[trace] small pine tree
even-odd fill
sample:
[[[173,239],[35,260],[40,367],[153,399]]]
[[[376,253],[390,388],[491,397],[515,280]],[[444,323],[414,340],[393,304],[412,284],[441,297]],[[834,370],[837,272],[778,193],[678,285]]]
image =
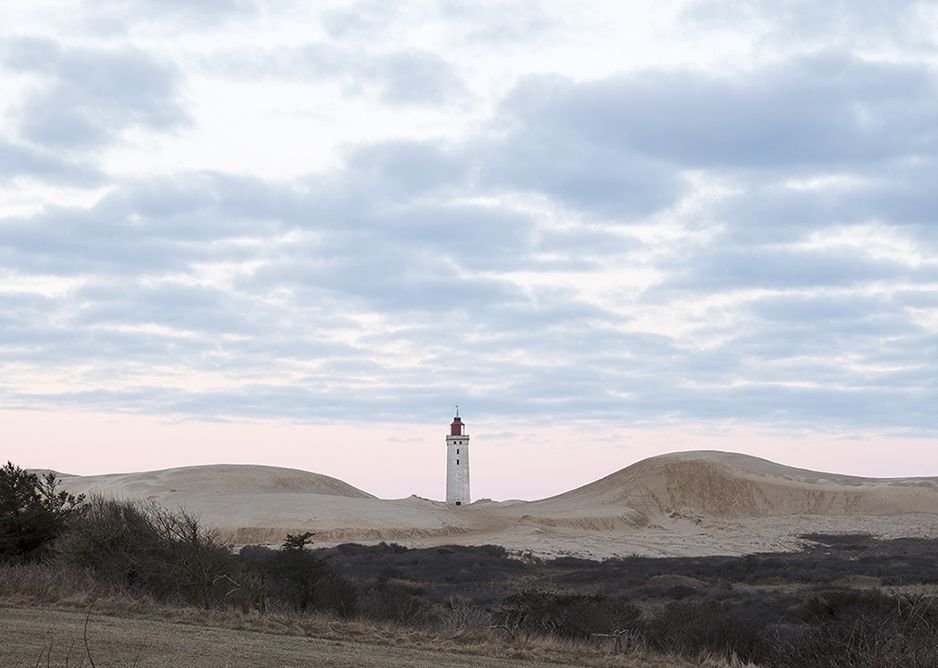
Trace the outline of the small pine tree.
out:
[[[282,544],[281,549],[285,551],[303,551],[307,545],[312,545],[312,540],[311,539],[314,533],[308,531],[301,534],[288,534]]]
[[[9,462],[0,469],[0,559],[29,559],[39,557],[49,542],[61,533],[70,515],[80,507],[84,499],[83,494],[77,497],[58,489],[59,482],[53,473],[48,473],[41,478],[34,473],[25,470]]]

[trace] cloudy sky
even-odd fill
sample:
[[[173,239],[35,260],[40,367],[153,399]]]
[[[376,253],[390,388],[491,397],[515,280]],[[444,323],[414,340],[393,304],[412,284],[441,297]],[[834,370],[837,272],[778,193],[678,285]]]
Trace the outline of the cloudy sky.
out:
[[[473,435],[473,496],[532,498],[565,490],[657,452],[698,447],[748,452],[790,464],[869,475],[938,475],[938,12],[935,2],[760,0],[321,2],[101,0],[83,3],[37,1],[0,4],[0,459],[83,474],[227,461],[290,466],[328,473],[384,496],[443,496],[443,436],[457,401]]]

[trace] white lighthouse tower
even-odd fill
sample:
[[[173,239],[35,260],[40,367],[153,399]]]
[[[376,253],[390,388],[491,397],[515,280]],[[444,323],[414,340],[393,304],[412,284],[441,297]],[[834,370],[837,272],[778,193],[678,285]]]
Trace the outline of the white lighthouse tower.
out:
[[[450,434],[446,436],[447,460],[446,504],[461,505],[470,503],[469,450],[469,436],[465,431],[465,426],[462,422],[456,405],[456,415],[450,425],[451,429]]]

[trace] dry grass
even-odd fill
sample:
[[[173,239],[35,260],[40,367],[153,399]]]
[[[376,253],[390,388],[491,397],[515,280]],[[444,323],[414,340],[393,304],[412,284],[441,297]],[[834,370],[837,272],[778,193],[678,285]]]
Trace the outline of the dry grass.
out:
[[[6,564],[0,563],[0,598],[43,604],[68,600],[85,601],[114,596],[117,592],[99,582],[87,570],[61,565],[53,567],[40,563]]]
[[[90,638],[97,666],[127,665],[152,666],[187,665],[180,657],[201,655],[200,665],[229,665],[215,660],[229,656],[231,647],[242,647],[233,665],[286,665],[296,652],[319,654],[316,665],[388,665],[387,647],[402,652],[395,660],[396,665],[432,666],[493,665],[496,658],[504,665],[648,666],[662,668],[698,665],[713,668],[743,668],[749,664],[705,654],[693,661],[652,651],[639,642],[616,654],[613,639],[598,638],[588,641],[518,632],[511,636],[490,625],[491,620],[455,606],[436,628],[415,628],[390,622],[358,619],[348,620],[321,613],[304,614],[250,611],[246,613],[234,608],[210,609],[168,605],[143,594],[136,595],[106,587],[85,570],[36,564],[0,565],[0,624],[7,632],[16,620],[21,634],[0,648],[0,665],[90,665],[83,653],[80,623],[91,612]],[[339,642],[346,655],[357,657],[358,664],[340,662],[328,648]],[[183,640],[179,647],[160,642],[167,632]],[[453,663],[440,663],[440,656],[448,656]],[[254,655],[267,657],[252,664]],[[299,663],[311,665],[309,656]]]
[[[414,628],[394,623],[359,619],[345,620],[321,613],[308,614],[243,612],[235,608],[211,609],[165,605],[148,596],[106,587],[85,570],[34,564],[0,566],[0,625],[4,630],[0,665],[89,666],[88,657],[84,655],[82,622],[89,621],[89,646],[97,666],[254,665],[341,665],[484,666],[491,665],[520,666],[541,665],[678,667],[700,665],[712,668],[744,668],[741,663],[703,654],[695,661],[657,653],[637,643],[616,654],[613,639],[577,640],[519,632],[512,637],[493,627],[489,618],[455,604],[437,627]]]
[[[0,645],[0,666],[73,666],[163,668],[182,666],[269,666],[273,665],[358,666],[413,666],[418,668],[504,666],[530,666],[531,662],[493,659],[489,657],[448,655],[428,649],[361,643],[353,639],[327,639],[298,636],[278,636],[252,631],[243,631],[154,620],[130,619],[96,614],[89,617],[80,612],[44,609],[0,609],[0,624],[4,628],[5,642]],[[86,620],[88,644],[84,644]]]
[[[696,662],[652,652],[639,645],[615,655],[612,643],[599,638],[591,642],[532,634],[518,634],[513,638],[491,627],[484,618],[455,613],[436,628],[415,629],[392,623],[363,620],[344,620],[324,614],[244,613],[236,609],[207,609],[164,605],[145,595],[133,595],[105,589],[86,572],[72,569],[53,569],[39,565],[0,565],[0,620],[7,636],[0,653],[0,665],[67,665],[83,665],[81,623],[89,611],[91,647],[97,665],[135,665],[143,666],[186,665],[179,657],[202,656],[197,665],[228,665],[214,661],[231,655],[231,648],[241,647],[233,665],[269,665],[305,655],[301,663],[324,665],[388,665],[387,648],[396,650],[395,665],[434,666],[507,665],[646,666],[659,667],[705,665],[714,668],[738,667],[715,657],[702,657]],[[354,656],[359,663],[342,663],[329,648],[341,645],[345,656]],[[164,643],[167,634],[180,639],[179,643]]]

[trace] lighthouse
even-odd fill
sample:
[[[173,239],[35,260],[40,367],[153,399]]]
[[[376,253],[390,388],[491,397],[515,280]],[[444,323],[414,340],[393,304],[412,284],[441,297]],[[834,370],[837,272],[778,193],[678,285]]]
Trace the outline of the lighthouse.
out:
[[[459,409],[456,405],[456,414],[450,426],[450,433],[446,436],[447,458],[446,499],[447,504],[459,506],[470,502],[469,451],[469,436],[465,431],[465,427],[459,415]]]

